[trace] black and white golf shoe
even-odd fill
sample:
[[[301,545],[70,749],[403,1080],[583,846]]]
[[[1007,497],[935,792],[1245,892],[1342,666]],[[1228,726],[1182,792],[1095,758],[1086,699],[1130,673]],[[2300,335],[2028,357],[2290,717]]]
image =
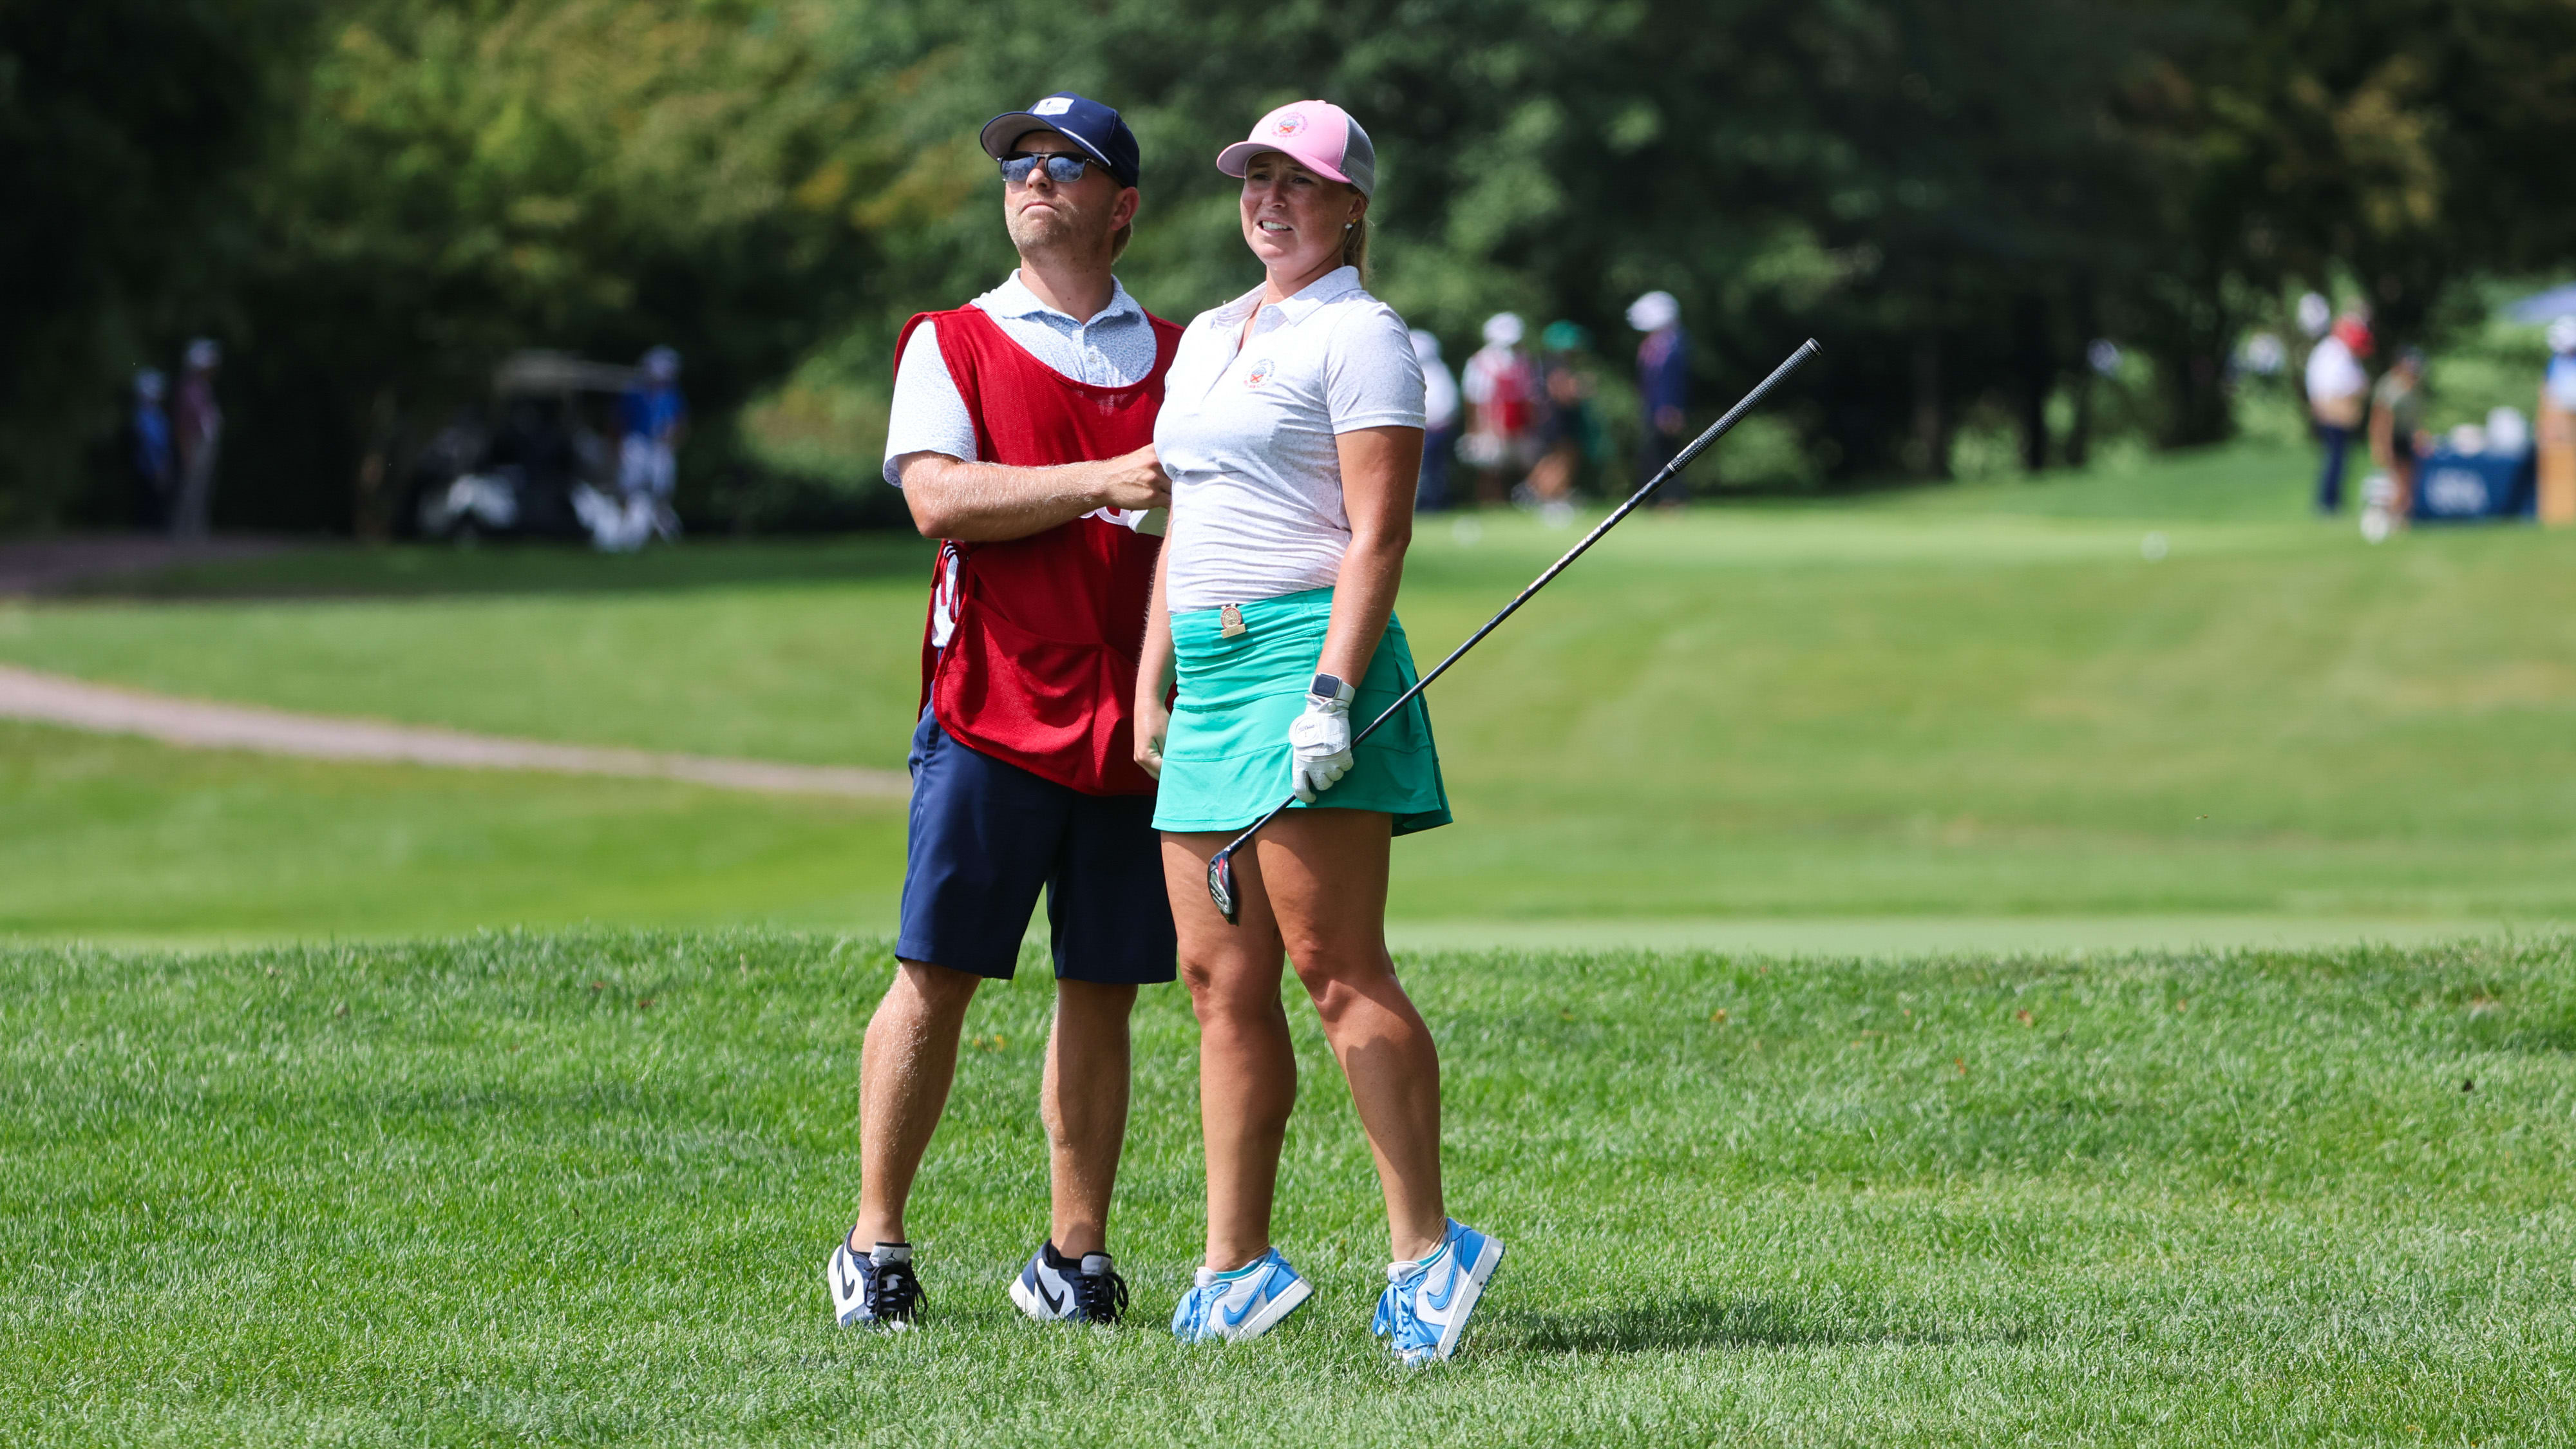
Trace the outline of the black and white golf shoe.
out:
[[[1113,1258],[1105,1252],[1085,1255],[1078,1261],[1060,1255],[1049,1242],[1034,1255],[1008,1289],[1013,1302],[1032,1318],[1047,1322],[1071,1321],[1106,1325],[1115,1323],[1128,1305],[1128,1287],[1114,1268]]]
[[[880,1327],[894,1332],[912,1328],[925,1298],[913,1271],[909,1244],[880,1244],[866,1257],[852,1251],[846,1240],[835,1248],[825,1270],[837,1322],[842,1327]]]

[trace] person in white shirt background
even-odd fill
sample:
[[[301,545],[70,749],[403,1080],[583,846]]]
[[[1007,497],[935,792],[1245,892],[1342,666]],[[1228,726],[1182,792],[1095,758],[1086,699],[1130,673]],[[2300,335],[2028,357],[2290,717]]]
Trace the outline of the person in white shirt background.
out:
[[[2316,345],[2306,362],[2305,385],[2316,433],[2324,449],[2315,505],[2320,514],[2335,514],[2340,508],[2346,455],[2350,441],[2363,422],[2371,383],[2359,359],[2369,353],[2373,341],[2367,324],[2358,314],[2346,313]]]
[[[1481,504],[1504,503],[1533,462],[1530,434],[1537,400],[1537,372],[1521,346],[1526,331],[1521,317],[1505,311],[1489,317],[1482,327],[1483,344],[1466,362],[1460,387],[1470,410],[1468,433],[1461,446],[1462,457],[1478,470],[1477,501]]]
[[[1270,1237],[1279,1162],[1296,1088],[1295,1052],[1280,997],[1284,965],[1292,961],[1345,1076],[1376,1163],[1393,1255],[1372,1328],[1406,1365],[1448,1359],[1503,1251],[1501,1243],[1446,1216],[1440,1157],[1440,1067],[1431,1031],[1397,979],[1384,931],[1391,837],[1449,822],[1427,710],[1418,697],[1355,749],[1354,722],[1389,708],[1417,677],[1394,607],[1411,530],[1425,421],[1423,377],[1404,321],[1362,288],[1376,158],[1364,130],[1339,107],[1310,99],[1275,109],[1217,159],[1220,171],[1242,177],[1241,234],[1268,274],[1263,286],[1199,317],[1182,333],[1154,438],[1172,482],[1172,515],[1149,612],[1135,714],[1139,761],[1160,776],[1156,812],[1184,979],[1201,1026],[1201,1102],[1208,1175],[1207,1256],[1172,1323],[1184,1341],[1251,1338],[1277,1323],[1312,1293]],[[1210,857],[1293,790],[1297,802],[1234,857],[1241,924],[1228,924],[1203,886]]]

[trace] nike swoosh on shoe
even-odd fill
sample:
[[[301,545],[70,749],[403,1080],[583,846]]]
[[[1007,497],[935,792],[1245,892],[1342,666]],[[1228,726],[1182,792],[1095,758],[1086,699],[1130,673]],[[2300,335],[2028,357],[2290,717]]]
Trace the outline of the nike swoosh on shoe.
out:
[[[1442,1286],[1442,1291],[1436,1294],[1425,1291],[1423,1297],[1432,1310],[1442,1314],[1446,1313],[1454,1299],[1463,1274],[1453,1255],[1453,1260],[1449,1266],[1448,1275]]]
[[[1244,1299],[1241,1311],[1237,1312],[1228,1310],[1221,1301],[1217,1307],[1217,1315],[1228,1328],[1240,1327],[1262,1301],[1262,1296],[1256,1291]]]

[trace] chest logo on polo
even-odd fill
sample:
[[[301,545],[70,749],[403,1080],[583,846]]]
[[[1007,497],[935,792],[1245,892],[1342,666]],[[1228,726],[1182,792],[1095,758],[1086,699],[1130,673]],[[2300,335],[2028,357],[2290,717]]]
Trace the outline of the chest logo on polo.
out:
[[[1265,385],[1275,374],[1275,364],[1271,359],[1263,358],[1252,363],[1245,374],[1245,387],[1250,388],[1258,388]]]

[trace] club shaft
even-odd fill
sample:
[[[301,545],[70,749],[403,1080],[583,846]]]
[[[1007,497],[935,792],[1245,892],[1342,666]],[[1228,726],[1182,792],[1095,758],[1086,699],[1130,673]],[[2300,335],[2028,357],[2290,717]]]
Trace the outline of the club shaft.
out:
[[[1810,338],[1732,407],[1492,617],[1352,738],[1353,748],[1408,705],[1433,682],[1553,580],[1761,402],[1774,387],[1822,350],[1817,342]],[[1223,853],[1229,856],[1296,802],[1293,794],[1227,844]]]

